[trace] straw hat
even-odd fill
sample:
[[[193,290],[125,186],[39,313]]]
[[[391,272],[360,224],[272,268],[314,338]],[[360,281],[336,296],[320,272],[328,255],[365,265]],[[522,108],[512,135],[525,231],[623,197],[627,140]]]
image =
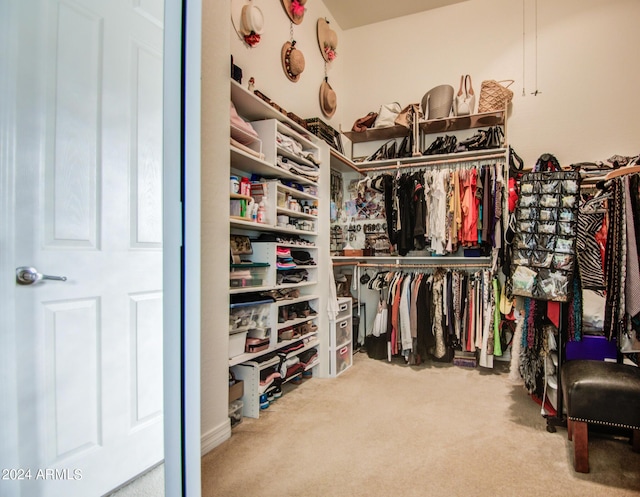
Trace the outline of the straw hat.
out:
[[[325,61],[329,62],[335,58],[335,52],[338,44],[337,33],[329,27],[329,22],[324,18],[319,18],[317,24],[317,34],[320,51]],[[328,54],[333,52],[333,58]]]
[[[242,7],[240,29],[241,34],[246,36],[253,33],[258,34],[262,34],[264,30],[264,17],[260,8],[252,4],[247,4]]]
[[[337,99],[335,91],[331,87],[326,79],[322,83],[320,89],[319,97],[321,110],[325,117],[330,118],[334,115],[337,107]]]
[[[305,9],[304,6],[307,0],[282,0],[282,4],[285,11],[293,23],[298,25],[303,21]]]
[[[300,78],[301,73],[304,71],[305,65],[305,60],[301,51],[295,47],[295,41],[291,42],[285,42],[282,47],[281,54],[282,63],[284,71],[288,79],[296,83]]]

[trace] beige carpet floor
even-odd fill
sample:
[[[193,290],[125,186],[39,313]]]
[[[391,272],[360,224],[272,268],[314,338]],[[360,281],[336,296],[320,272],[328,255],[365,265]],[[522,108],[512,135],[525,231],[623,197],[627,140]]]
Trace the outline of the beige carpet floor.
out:
[[[232,438],[204,456],[202,462],[203,497],[339,497],[490,496],[607,497],[640,495],[640,454],[632,452],[628,439],[592,433],[590,437],[590,474],[575,474],[572,464],[572,444],[566,440],[566,429],[559,427],[556,433],[546,432],[546,421],[523,387],[509,382],[505,363],[498,372],[431,364],[418,367],[369,359],[365,353],[354,355],[354,366],[337,379],[310,379],[297,386],[286,385],[285,394],[256,419],[245,418],[233,431]]]

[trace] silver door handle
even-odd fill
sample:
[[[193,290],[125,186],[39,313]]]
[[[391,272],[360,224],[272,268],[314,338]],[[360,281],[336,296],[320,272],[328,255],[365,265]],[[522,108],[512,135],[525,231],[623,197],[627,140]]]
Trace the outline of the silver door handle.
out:
[[[23,266],[16,268],[16,280],[18,284],[29,285],[37,282],[41,280],[52,280],[65,281],[68,279],[64,276],[57,276],[45,275],[38,272],[35,268]]]

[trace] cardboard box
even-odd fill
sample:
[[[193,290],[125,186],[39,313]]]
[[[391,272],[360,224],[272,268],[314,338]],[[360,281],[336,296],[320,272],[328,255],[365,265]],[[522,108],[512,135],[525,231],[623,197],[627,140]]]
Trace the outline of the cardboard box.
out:
[[[349,250],[343,250],[343,255],[347,257],[358,257],[363,256],[363,250],[361,249],[353,249]]]
[[[234,384],[229,387],[229,404],[239,399],[243,396],[244,392],[244,380],[237,380]]]

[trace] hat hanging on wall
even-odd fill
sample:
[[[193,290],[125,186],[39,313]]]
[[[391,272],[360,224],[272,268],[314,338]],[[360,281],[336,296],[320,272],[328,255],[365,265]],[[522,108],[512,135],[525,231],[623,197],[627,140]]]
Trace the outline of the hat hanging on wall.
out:
[[[232,23],[239,37],[248,45],[252,47],[259,43],[261,36],[264,31],[264,16],[260,8],[255,5],[253,1],[245,2],[245,0],[232,0],[231,11]]]
[[[337,33],[330,28],[329,21],[324,18],[319,18],[317,24],[317,33],[319,48],[322,55],[326,62],[330,62],[336,58],[337,54],[336,50],[338,42]]]
[[[282,4],[284,9],[291,21],[295,24],[299,24],[303,21],[304,17],[306,0],[282,0]]]
[[[319,95],[320,105],[322,113],[325,117],[330,118],[334,115],[337,107],[337,99],[335,91],[331,87],[328,82],[327,77],[321,84]]]
[[[304,56],[300,50],[295,47],[296,43],[295,40],[291,42],[287,41],[282,47],[281,54],[283,69],[288,79],[293,82],[297,82],[300,78],[301,73],[304,71],[305,65],[305,61]]]

